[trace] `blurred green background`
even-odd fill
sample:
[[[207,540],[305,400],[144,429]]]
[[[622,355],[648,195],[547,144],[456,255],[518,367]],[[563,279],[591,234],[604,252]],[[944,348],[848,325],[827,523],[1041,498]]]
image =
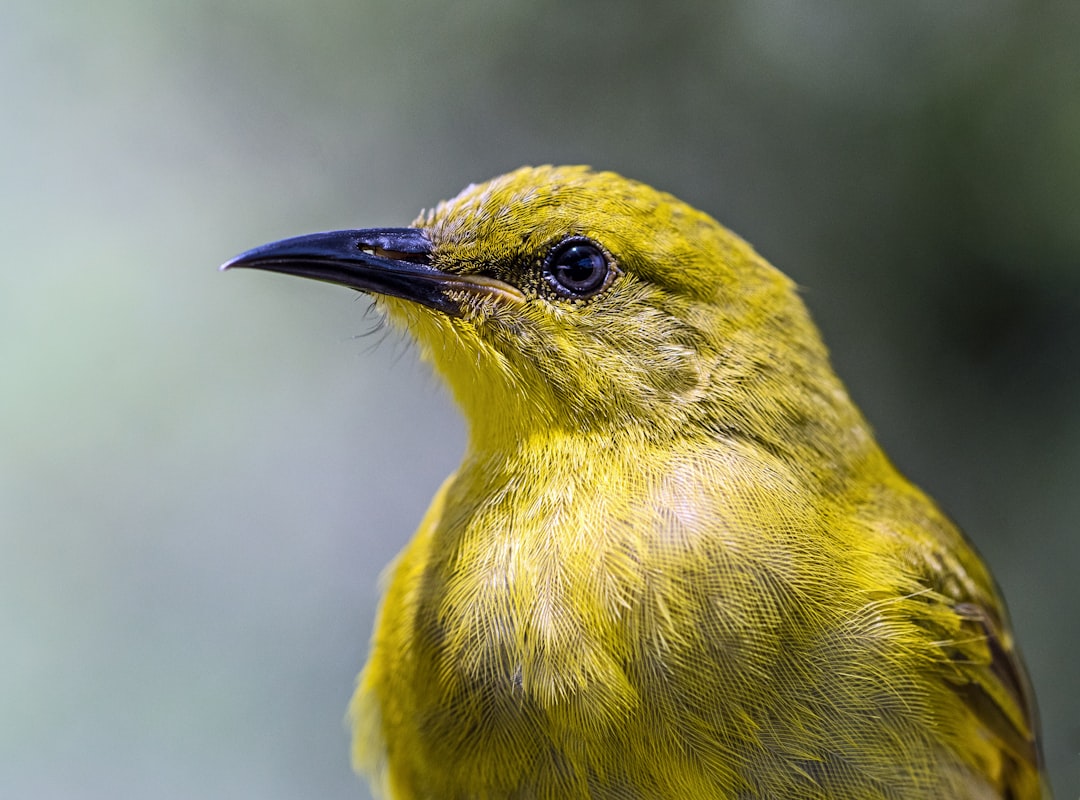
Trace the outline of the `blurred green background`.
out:
[[[350,773],[343,712],[367,648],[380,569],[403,543],[463,445],[463,425],[440,387],[399,336],[382,331],[360,295],[272,274],[218,274],[222,260],[267,240],[329,228],[407,224],[420,208],[521,163],[582,162],[619,171],[677,194],[736,229],[801,284],[843,375],[892,456],[967,529],[1003,584],[1041,701],[1049,763],[1059,798],[1080,796],[1080,601],[1080,479],[1080,4],[994,0],[902,3],[672,0],[666,4],[399,0],[263,2],[17,0],[0,5],[0,227],[5,241],[0,290],[0,796],[12,798],[364,798],[367,789]]]

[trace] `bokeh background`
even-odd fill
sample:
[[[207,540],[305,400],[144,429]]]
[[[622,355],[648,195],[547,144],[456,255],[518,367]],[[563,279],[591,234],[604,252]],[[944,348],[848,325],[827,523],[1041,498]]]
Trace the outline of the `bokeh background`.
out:
[[[1048,760],[1059,798],[1080,796],[1080,534],[1080,4],[1007,0],[871,3],[854,0],[671,0],[666,3],[465,0],[135,1],[17,0],[0,5],[0,790],[4,798],[365,798],[367,789],[350,773],[343,712],[367,648],[382,567],[405,540],[464,445],[458,413],[407,343],[380,328],[365,299],[340,289],[269,274],[218,274],[219,262],[260,242],[325,228],[407,224],[420,208],[521,163],[579,162],[616,170],[669,190],[727,222],[800,283],[844,377],[893,457],[968,530],[1003,584],[1041,701]]]

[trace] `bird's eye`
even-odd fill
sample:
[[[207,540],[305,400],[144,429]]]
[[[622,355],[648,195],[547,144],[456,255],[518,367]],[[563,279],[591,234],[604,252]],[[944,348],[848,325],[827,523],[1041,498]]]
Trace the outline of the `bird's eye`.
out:
[[[589,298],[608,286],[617,272],[607,253],[591,240],[583,237],[573,237],[560,242],[550,253],[543,265],[543,276],[548,285],[560,296],[570,298]]]

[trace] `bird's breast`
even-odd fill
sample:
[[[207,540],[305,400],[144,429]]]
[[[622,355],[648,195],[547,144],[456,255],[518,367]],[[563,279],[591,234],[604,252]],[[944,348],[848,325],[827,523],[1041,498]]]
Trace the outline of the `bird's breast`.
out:
[[[634,463],[593,458],[576,469],[549,470],[543,483],[529,469],[501,476],[493,469],[479,472],[488,483],[481,486],[466,471],[448,486],[397,567],[383,610],[364,687],[378,703],[385,737],[428,763],[460,765],[462,783],[481,779],[476,770],[500,763],[499,776],[534,776],[534,785],[544,785],[543,770],[552,770],[554,777],[616,775],[632,767],[647,775],[656,752],[684,753],[687,742],[711,741],[711,781],[727,781],[722,754],[755,745],[742,739],[758,735],[743,720],[767,697],[793,623],[797,588],[817,554],[802,553],[793,540],[813,522],[814,508],[793,496],[784,476],[722,451],[704,457],[676,455]],[[638,753],[624,764],[592,762],[613,753]],[[761,491],[770,491],[773,502],[762,502]]]

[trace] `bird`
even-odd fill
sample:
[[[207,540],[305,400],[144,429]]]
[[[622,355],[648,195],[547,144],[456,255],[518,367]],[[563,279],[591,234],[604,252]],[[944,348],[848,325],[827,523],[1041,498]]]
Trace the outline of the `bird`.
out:
[[[825,346],[794,282],[711,216],[649,185],[583,166],[527,166],[466,189],[421,214],[409,227],[332,231],[289,238],[244,252],[221,268],[255,268],[337,284],[370,295],[380,312],[405,331],[450,389],[468,424],[462,463],[438,490],[416,533],[390,567],[366,664],[349,707],[354,765],[387,800],[761,799],[766,798],[1020,800],[1050,797],[1041,762],[1035,702],[1000,591],[966,537],[936,504],[892,465],[833,369]]]

